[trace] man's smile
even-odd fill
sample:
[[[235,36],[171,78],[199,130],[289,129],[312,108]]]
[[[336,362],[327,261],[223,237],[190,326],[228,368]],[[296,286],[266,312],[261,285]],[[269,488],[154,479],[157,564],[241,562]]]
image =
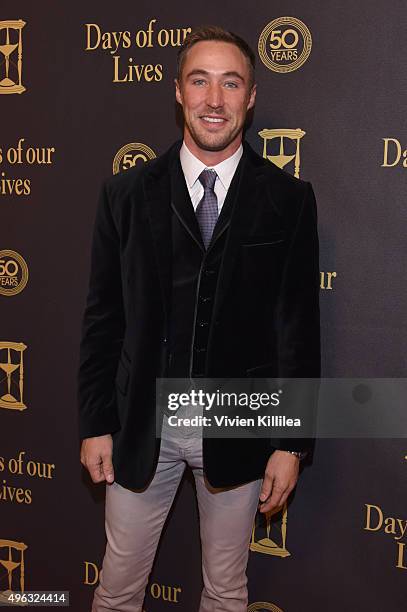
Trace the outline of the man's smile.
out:
[[[206,125],[204,126],[211,129],[213,128],[218,129],[216,128],[222,127],[227,123],[227,119],[224,117],[213,115],[203,115],[198,118]]]

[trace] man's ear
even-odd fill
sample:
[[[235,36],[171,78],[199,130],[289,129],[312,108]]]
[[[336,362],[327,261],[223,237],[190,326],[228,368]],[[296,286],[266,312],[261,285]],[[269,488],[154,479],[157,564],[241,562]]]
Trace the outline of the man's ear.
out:
[[[254,106],[256,97],[257,90],[257,86],[258,85],[254,84],[250,92],[248,104],[247,109],[248,110],[252,108]]]
[[[182,96],[178,79],[174,79],[176,94],[176,99],[178,103],[182,106]]]

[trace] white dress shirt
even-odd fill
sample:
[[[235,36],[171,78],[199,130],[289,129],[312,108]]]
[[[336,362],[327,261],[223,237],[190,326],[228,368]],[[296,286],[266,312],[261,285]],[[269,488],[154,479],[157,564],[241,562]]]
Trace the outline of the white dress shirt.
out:
[[[243,152],[243,148],[242,143],[233,155],[216,165],[212,166],[207,166],[194,155],[183,142],[180,152],[180,160],[191,200],[195,211],[204,194],[204,189],[198,178],[201,173],[204,169],[210,168],[215,170],[217,174],[214,189],[218,203],[218,215],[220,213],[228,191],[231,182]]]

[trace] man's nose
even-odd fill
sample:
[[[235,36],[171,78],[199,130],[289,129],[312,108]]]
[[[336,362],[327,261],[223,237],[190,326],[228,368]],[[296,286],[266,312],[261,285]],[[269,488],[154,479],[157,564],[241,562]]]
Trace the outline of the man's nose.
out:
[[[218,108],[223,106],[223,92],[221,86],[212,83],[208,89],[207,98],[207,104],[212,108]]]

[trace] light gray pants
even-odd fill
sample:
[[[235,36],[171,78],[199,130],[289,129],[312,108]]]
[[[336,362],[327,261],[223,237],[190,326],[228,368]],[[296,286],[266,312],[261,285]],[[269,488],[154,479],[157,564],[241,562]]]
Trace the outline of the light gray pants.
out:
[[[141,612],[146,588],[162,529],[187,464],[191,467],[196,485],[199,514],[202,551],[203,590],[200,603],[199,612],[247,612],[248,601],[246,569],[247,565],[251,532],[257,508],[262,479],[234,487],[223,489],[213,489],[206,480],[203,471],[201,430],[189,428],[172,428],[164,415],[160,454],[155,475],[148,487],[141,492],[127,489],[116,483],[106,486],[106,524],[107,545],[99,582],[94,594],[92,612],[112,611],[123,612]],[[181,407],[176,416],[191,416],[190,407]]]

